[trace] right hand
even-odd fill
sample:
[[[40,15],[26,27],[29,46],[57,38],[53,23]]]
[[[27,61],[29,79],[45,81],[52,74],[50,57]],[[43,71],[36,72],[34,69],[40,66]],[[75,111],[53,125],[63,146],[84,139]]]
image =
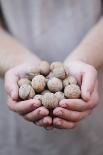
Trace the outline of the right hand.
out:
[[[8,102],[7,102],[9,109],[23,116],[23,118],[40,126],[45,127],[50,126],[52,123],[52,119],[48,116],[49,112],[47,109],[42,106],[39,100],[32,99],[23,101],[18,101],[18,92],[19,88],[17,83],[19,79],[25,77],[26,74],[29,73],[34,66],[29,64],[22,64],[20,65],[15,67],[6,72],[5,77],[5,88],[8,95]]]

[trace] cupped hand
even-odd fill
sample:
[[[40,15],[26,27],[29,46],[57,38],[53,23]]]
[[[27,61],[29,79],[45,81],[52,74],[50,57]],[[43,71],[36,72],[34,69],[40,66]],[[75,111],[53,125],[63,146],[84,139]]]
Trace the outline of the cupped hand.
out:
[[[66,63],[67,68],[67,72],[75,76],[78,82],[81,87],[81,99],[65,99],[60,102],[58,107],[55,109],[54,109],[53,113],[55,117],[53,120],[53,124],[56,128],[60,128],[67,129],[73,128],[78,125],[79,122],[90,114],[94,108],[98,103],[99,100],[98,89],[97,72],[95,68],[92,66],[80,61],[73,61],[69,63]]]
[[[8,102],[7,102],[9,109],[23,116],[23,118],[40,126],[44,126],[44,127],[51,123],[51,120],[50,117],[48,122],[48,117],[49,111],[41,105],[41,104],[39,100],[32,99],[23,101],[19,101],[18,98],[18,89],[19,91],[18,85],[17,83],[19,79],[25,77],[27,73],[31,72],[31,71],[34,66],[29,64],[24,64],[17,66],[9,70],[5,75],[5,88],[8,95]]]

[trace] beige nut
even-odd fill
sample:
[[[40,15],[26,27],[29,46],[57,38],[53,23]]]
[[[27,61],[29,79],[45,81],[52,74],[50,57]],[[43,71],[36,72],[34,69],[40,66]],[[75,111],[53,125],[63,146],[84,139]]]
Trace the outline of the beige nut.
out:
[[[42,61],[40,64],[40,72],[42,75],[46,75],[45,76],[49,74],[50,70],[50,66],[48,62],[46,61]]]
[[[26,78],[29,78],[27,79],[32,80],[34,77],[35,76],[40,74],[40,67],[36,66],[37,67],[32,68],[29,73],[26,74]]]
[[[63,64],[61,62],[57,61],[56,61],[52,63],[51,62],[50,69],[51,71],[55,68],[63,67]]]
[[[31,82],[32,86],[37,93],[42,93],[40,92],[44,91],[46,85],[46,81],[44,76],[42,75],[39,75],[35,76],[32,80],[32,84]]]
[[[63,80],[63,85],[64,87],[71,84],[77,84],[77,82],[76,78],[72,76],[68,76],[67,78]]]
[[[53,109],[57,107],[58,105],[58,100],[54,94],[52,93],[47,93],[43,95],[42,98],[42,102],[43,106],[49,109]]]
[[[54,77],[54,76],[53,72],[51,72],[45,77],[48,79],[50,79]]]
[[[18,85],[19,87],[25,84],[29,84],[30,86],[31,82],[31,81],[26,78],[23,78],[18,81]]]
[[[58,78],[64,80],[66,77],[66,73],[64,67],[60,67],[58,68],[54,68],[53,71],[53,75]]]
[[[35,92],[31,86],[27,84],[22,85],[19,89],[19,97],[24,100],[26,99],[30,99],[34,97],[35,93]]]
[[[64,99],[64,93],[59,91],[60,92],[56,92],[55,95],[57,98],[59,102],[63,99]]]
[[[42,95],[38,95],[40,94],[36,95],[35,95],[33,99],[39,100],[41,103],[42,99]]]
[[[50,93],[50,91],[49,90],[45,90],[40,94],[43,95],[46,93]]]
[[[63,87],[62,81],[59,79],[55,77],[54,77],[50,79],[49,79],[47,83],[48,89],[52,92],[54,92],[61,91]]]
[[[80,87],[78,85],[72,84],[67,86],[66,86],[64,90],[64,94],[66,98],[71,99],[76,99],[80,98],[81,92]]]

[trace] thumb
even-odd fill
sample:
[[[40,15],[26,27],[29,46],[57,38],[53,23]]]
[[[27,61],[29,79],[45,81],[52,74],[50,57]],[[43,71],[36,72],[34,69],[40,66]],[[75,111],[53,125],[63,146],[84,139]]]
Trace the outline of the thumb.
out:
[[[89,70],[91,71],[87,70],[84,74],[83,72],[82,79],[81,94],[83,99],[87,101],[89,100],[92,93],[94,89],[97,78],[97,74],[96,70]]]
[[[9,73],[8,71],[5,75],[5,88],[7,93],[13,100],[17,100],[18,98],[18,88],[19,90],[17,83],[18,79],[19,79],[15,74],[15,72],[14,74],[11,70]]]

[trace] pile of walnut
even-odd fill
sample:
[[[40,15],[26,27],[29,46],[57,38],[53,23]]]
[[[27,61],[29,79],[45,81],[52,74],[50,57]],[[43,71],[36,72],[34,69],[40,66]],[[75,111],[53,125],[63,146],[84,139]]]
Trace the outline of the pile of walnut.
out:
[[[45,61],[42,61],[38,67],[34,67],[30,73],[28,73],[26,77],[21,79],[18,81],[19,91],[19,96],[21,100],[34,99],[39,99],[43,106],[44,106],[49,109],[52,109],[58,106],[58,104],[61,100],[65,98],[68,99],[75,99],[80,98],[81,94],[81,91],[76,79],[72,76],[71,75],[67,75],[64,65],[60,62],[54,62],[49,65],[49,63]]]

